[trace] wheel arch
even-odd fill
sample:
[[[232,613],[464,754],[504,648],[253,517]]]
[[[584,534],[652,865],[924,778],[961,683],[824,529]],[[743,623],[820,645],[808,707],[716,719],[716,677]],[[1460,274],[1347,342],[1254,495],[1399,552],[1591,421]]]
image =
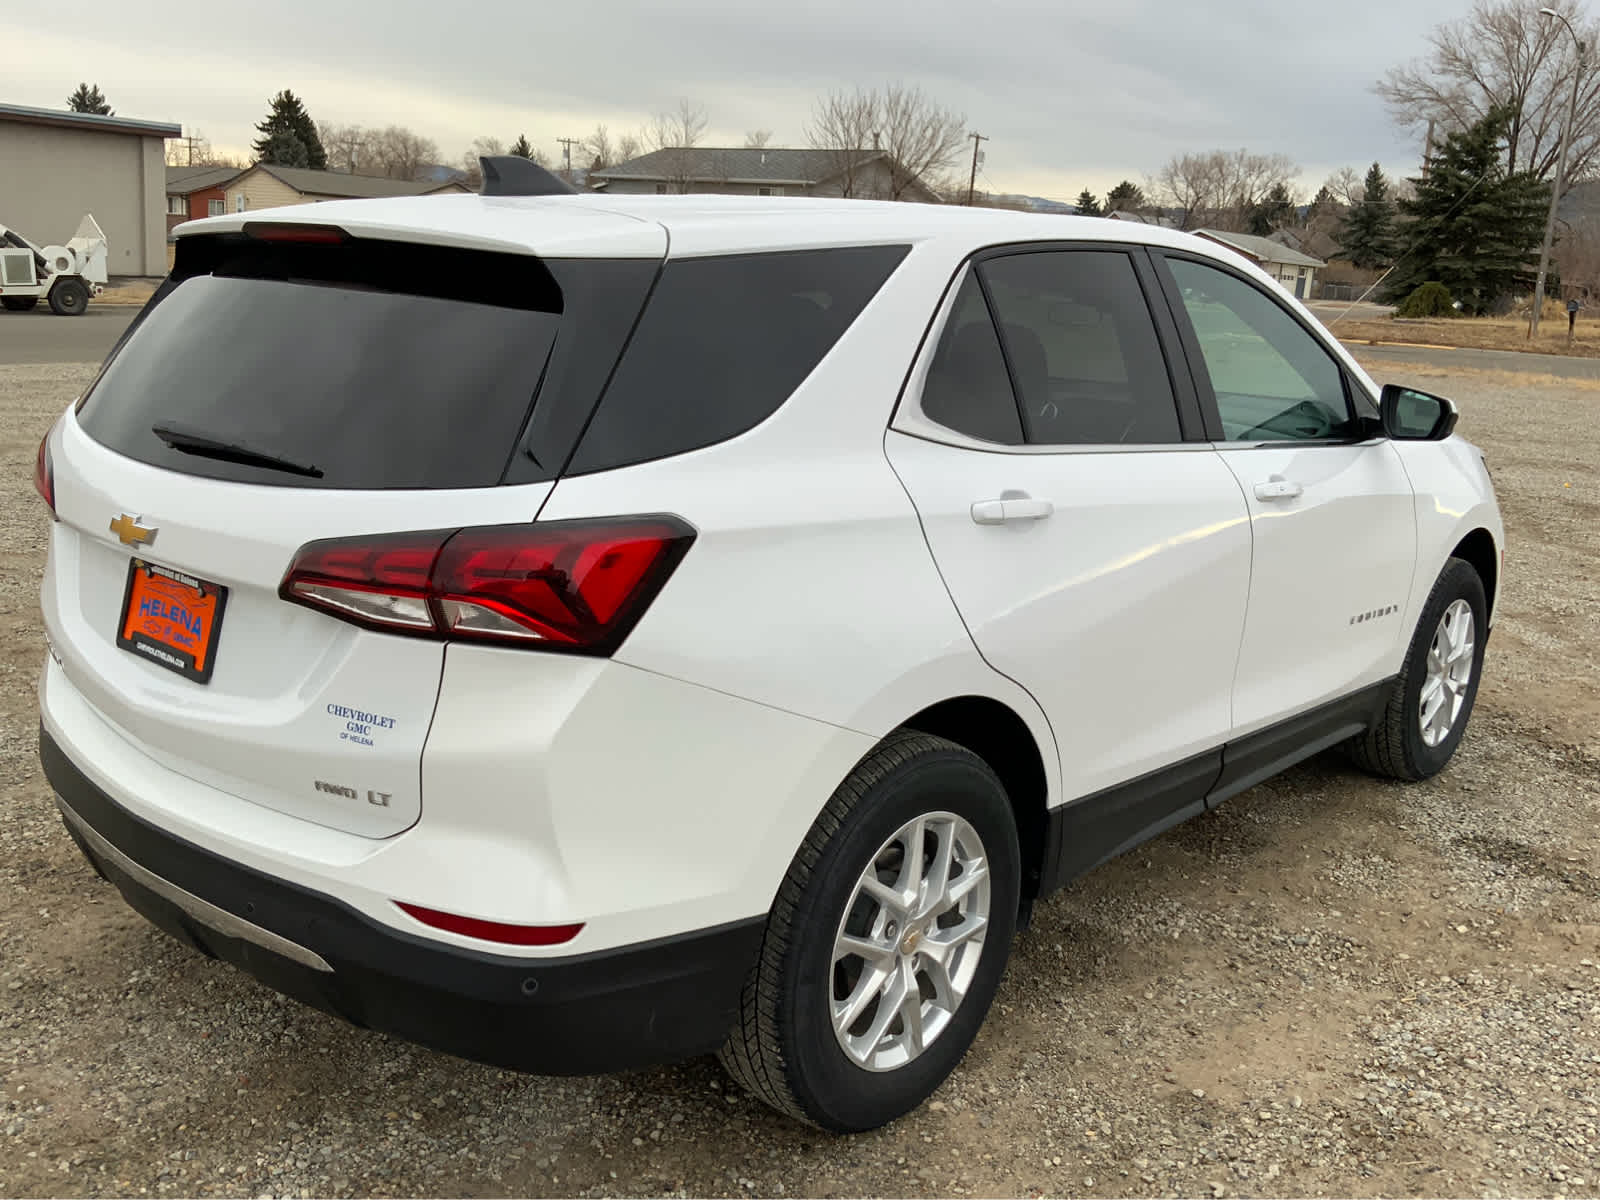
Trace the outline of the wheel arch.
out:
[[[1495,613],[1500,569],[1500,551],[1491,532],[1480,526],[1459,540],[1451,552],[1451,557],[1462,559],[1474,568],[1483,583],[1488,613],[1491,622]]]
[[[1047,812],[1049,781],[1044,753],[1028,723],[1013,708],[998,700],[982,695],[964,695],[943,700],[927,707],[902,722],[900,727],[937,736],[960,745],[985,761],[1003,783],[1016,820],[1023,869],[1022,894],[1027,900],[1039,896],[1048,850],[1049,823]]]

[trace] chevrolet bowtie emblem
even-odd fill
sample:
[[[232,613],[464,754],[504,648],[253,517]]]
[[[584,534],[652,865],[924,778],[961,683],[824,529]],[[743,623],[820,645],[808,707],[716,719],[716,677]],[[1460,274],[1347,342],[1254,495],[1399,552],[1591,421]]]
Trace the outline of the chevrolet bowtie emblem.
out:
[[[124,545],[152,544],[155,539],[158,528],[140,525],[138,517],[123,513],[112,520],[109,527],[111,532],[115,533]]]

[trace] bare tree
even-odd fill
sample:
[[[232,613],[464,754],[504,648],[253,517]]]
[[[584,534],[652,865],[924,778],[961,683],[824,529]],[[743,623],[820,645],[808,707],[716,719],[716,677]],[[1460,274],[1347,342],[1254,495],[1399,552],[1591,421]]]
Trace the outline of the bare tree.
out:
[[[768,129],[756,129],[747,132],[745,136],[744,147],[761,149],[769,146],[774,131]]]
[[[216,151],[209,139],[198,130],[186,137],[170,139],[166,142],[165,161],[166,166],[229,167],[241,169],[249,165],[248,159]]]
[[[474,139],[471,148],[464,152],[461,158],[461,168],[466,176],[466,181],[473,189],[482,185],[482,171],[479,158],[496,156],[508,153],[499,138],[481,136]]]
[[[1580,0],[1477,0],[1467,17],[1436,27],[1430,37],[1431,49],[1425,58],[1393,69],[1375,86],[1397,124],[1420,133],[1433,121],[1436,137],[1468,128],[1497,106],[1508,106],[1514,116],[1507,134],[1506,165],[1508,172],[1527,170],[1544,179],[1552,176],[1575,73],[1581,69],[1578,104],[1568,161],[1568,181],[1581,179],[1600,163],[1600,55],[1592,52],[1600,37],[1600,22],[1587,22]],[[1591,51],[1581,66],[1572,39],[1560,22],[1539,15],[1543,7],[1550,7],[1569,20]]]
[[[604,170],[615,165],[620,161],[606,125],[598,123],[593,132],[583,139],[581,146],[582,153],[589,159],[590,170]]]
[[[669,183],[677,192],[687,193],[693,185],[695,156],[687,152],[696,147],[709,122],[704,108],[685,98],[680,98],[676,109],[658,114],[647,126],[643,135],[644,142],[653,151],[662,151],[660,159],[662,170]]]
[[[375,150],[376,131],[353,124],[342,125],[330,122],[320,122],[318,126],[319,136],[327,154],[329,169],[355,174],[376,174],[382,171]]]
[[[623,163],[640,156],[643,151],[643,143],[641,137],[636,134],[623,134],[618,137],[616,145],[615,163]]]
[[[1230,152],[1221,150],[1173,156],[1149,182],[1150,188],[1165,205],[1181,210],[1180,228],[1187,229],[1208,225],[1231,230],[1244,230],[1252,211],[1277,184],[1288,188],[1299,169],[1283,154],[1256,154],[1242,149]]]
[[[949,169],[963,150],[966,139],[966,115],[937,104],[917,87],[891,85],[885,89],[881,100],[882,144],[890,159],[889,199],[902,201],[914,186],[928,187],[926,181]]]
[[[859,88],[827,94],[816,103],[805,133],[811,147],[829,154],[831,173],[845,197],[876,196],[900,200],[920,186],[939,196],[938,187],[964,150],[966,116],[937,104],[918,88],[895,84],[879,90]],[[881,154],[887,156],[887,171],[873,169]]]
[[[1353,167],[1347,165],[1330,174],[1324,185],[1339,204],[1348,207],[1361,203],[1364,198],[1364,184],[1362,174]]]
[[[373,134],[373,150],[376,162],[387,177],[403,179],[416,179],[423,167],[438,161],[439,151],[436,143],[431,139],[424,137],[405,127],[390,126]]]
[[[846,198],[859,197],[865,181],[865,165],[871,154],[867,148],[880,139],[877,92],[859,89],[829,93],[816,102],[805,131],[810,147],[826,153],[831,177],[837,180],[841,195]]]

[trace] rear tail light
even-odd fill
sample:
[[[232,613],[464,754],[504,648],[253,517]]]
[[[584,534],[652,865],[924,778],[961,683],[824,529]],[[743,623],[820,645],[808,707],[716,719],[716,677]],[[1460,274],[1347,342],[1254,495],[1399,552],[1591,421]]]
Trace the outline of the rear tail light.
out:
[[[55,505],[53,466],[48,446],[49,436],[48,431],[40,444],[37,453],[34,476],[34,487],[54,515]]]
[[[610,654],[624,640],[692,543],[695,531],[676,517],[652,516],[428,531],[312,542],[301,548],[280,586],[279,596],[365,627],[414,636],[480,641],[589,654]]]

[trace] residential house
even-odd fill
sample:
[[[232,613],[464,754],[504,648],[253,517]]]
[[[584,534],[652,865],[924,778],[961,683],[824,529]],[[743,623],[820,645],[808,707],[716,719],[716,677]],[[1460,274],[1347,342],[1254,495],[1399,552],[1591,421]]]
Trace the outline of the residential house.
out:
[[[177,124],[0,103],[0,219],[37,244],[65,244],[85,213],[92,213],[106,235],[109,247],[107,270],[113,276],[161,276],[164,272],[164,140],[182,135]]]
[[[665,194],[685,192],[735,195],[890,198],[937,204],[939,198],[924,181],[907,176],[884,150],[842,150],[692,147],[660,149],[603,170],[590,171],[588,183],[593,189],[618,194]]]
[[[171,229],[184,221],[219,215],[226,211],[224,185],[242,173],[242,168],[222,166],[168,166],[166,170],[167,228],[170,242]]]
[[[1102,215],[1107,219],[1127,221],[1148,224],[1168,228],[1176,228],[1176,223],[1172,218],[1156,213],[1143,213],[1126,210],[1113,210]]]
[[[414,181],[258,163],[226,183],[223,188],[226,212],[237,212],[337,199],[368,198],[463,193],[473,190],[456,180],[439,181],[435,180]]]
[[[1195,230],[1196,235],[1232,249],[1252,260],[1297,298],[1306,299],[1313,297],[1317,270],[1326,266],[1325,262],[1267,237],[1209,229]]]

